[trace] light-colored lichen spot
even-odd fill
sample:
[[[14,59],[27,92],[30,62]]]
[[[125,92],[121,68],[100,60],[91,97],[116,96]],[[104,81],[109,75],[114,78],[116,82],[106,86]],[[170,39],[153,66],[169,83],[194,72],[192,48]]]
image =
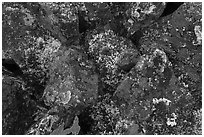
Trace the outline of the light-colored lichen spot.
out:
[[[171,102],[171,101],[165,98],[159,98],[161,99],[153,98],[153,104],[157,104],[161,102],[162,102],[166,105],[169,106]]]
[[[71,97],[71,91],[67,90],[69,91],[63,92],[59,94],[60,102],[61,103],[65,105],[66,104],[70,101]]]
[[[23,18],[24,22],[25,25],[28,26],[32,26],[35,20],[35,18],[33,17],[28,9],[23,8],[22,7],[21,12],[25,14]]]
[[[169,126],[174,126],[178,123],[176,123],[177,115],[174,113],[172,113],[172,117],[171,118],[167,118],[167,120],[166,124]]]
[[[150,14],[154,12],[154,9],[156,9],[156,6],[152,4],[147,10],[141,11],[146,14]]]
[[[32,26],[32,24],[33,24],[35,20],[30,14],[26,13],[26,15],[23,19],[26,26]]]
[[[167,61],[167,57],[164,51],[160,50],[161,49],[156,49],[153,54],[154,54],[155,57],[158,53],[162,58],[163,62],[166,63]]]
[[[197,38],[197,39],[196,43],[195,41],[193,41],[193,45],[198,45],[202,44],[202,30],[201,26],[195,26],[194,28],[194,32]]]

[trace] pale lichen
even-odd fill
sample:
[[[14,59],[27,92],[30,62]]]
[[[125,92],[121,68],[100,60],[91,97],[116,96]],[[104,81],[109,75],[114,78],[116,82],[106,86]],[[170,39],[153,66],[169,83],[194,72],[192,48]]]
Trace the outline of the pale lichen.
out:
[[[196,43],[195,41],[193,41],[193,45],[198,45],[202,44],[202,30],[201,26],[197,26],[197,24],[194,28],[194,32],[197,38],[197,39]]]
[[[66,104],[70,101],[71,97],[71,91],[68,90],[67,92],[63,92],[59,94],[59,98],[61,103],[65,105]]]
[[[153,98],[153,104],[157,104],[161,102],[165,103],[165,105],[169,106],[172,101],[169,100],[165,98],[156,99],[158,98]]]
[[[48,133],[52,132],[52,128],[53,124],[59,120],[59,117],[55,115],[50,115],[46,114],[40,121],[40,122],[35,124],[26,134],[29,135],[37,135],[50,134]]]
[[[177,123],[176,124],[177,115],[174,113],[171,114],[172,117],[171,118],[167,118],[167,122],[165,123],[169,126],[173,126],[172,127],[176,125]]]

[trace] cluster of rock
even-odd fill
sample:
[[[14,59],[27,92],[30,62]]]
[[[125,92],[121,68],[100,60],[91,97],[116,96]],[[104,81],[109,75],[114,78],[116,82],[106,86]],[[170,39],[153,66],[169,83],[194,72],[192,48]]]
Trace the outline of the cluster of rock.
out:
[[[183,3],[172,14],[163,16],[163,12],[168,3],[139,2],[127,3],[72,3],[3,3],[2,8],[2,51],[3,58],[2,98],[2,134],[9,134],[79,134],[107,134],[111,135],[120,134],[201,134],[202,88],[202,18],[201,3]]]

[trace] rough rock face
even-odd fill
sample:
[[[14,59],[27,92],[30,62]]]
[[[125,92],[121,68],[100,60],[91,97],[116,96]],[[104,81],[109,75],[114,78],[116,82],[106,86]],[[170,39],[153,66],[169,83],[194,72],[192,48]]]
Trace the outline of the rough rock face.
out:
[[[53,104],[60,105],[67,107],[71,105],[77,106],[78,103],[81,104],[87,105],[93,101],[97,98],[97,94],[98,86],[97,88],[98,80],[97,74],[94,74],[92,62],[85,60],[84,56],[80,53],[75,50],[71,49],[63,51],[64,50],[58,52],[56,56],[54,61],[51,65],[51,70],[49,70],[50,79],[48,83],[44,92],[45,100],[49,105]],[[83,94],[83,98],[81,97]]]
[[[48,2],[37,2],[13,3],[2,3],[2,134],[7,135],[20,135],[24,134],[31,135],[69,135],[73,134],[88,135],[184,135],[193,135],[202,134],[202,18],[202,2],[169,3],[159,2],[105,2],[101,3],[95,2]],[[172,8],[171,5],[178,5]]]
[[[70,109],[75,109],[78,107],[85,108],[92,104],[96,101],[98,93],[98,79],[97,74],[94,74],[93,69],[92,63],[84,59],[84,56],[80,53],[73,49],[66,50],[62,49],[57,53],[54,61],[50,65],[52,66],[49,72],[50,78],[45,88],[43,96],[45,104],[51,108],[45,115],[40,122],[34,125],[27,134],[49,134],[54,130],[53,126],[60,123],[60,118],[59,116],[61,112],[67,114]],[[80,113],[81,110],[75,110],[75,113]],[[48,115],[51,113],[59,113],[56,115]],[[52,123],[47,127],[48,122]],[[63,106],[63,110],[61,110],[62,108]]]
[[[108,29],[109,30],[104,29],[106,30],[96,30],[90,33],[87,38],[88,51],[95,61],[101,74],[101,81],[115,89],[117,86],[119,82],[124,75],[126,70],[130,69],[134,66],[136,62],[133,58],[134,58],[138,57],[139,53],[138,53],[137,49],[135,49],[131,41],[127,40],[122,37],[118,37],[113,31]]]
[[[155,48],[152,48],[148,53],[141,56],[136,65],[130,71],[118,87],[114,95],[115,96],[117,97],[117,102],[119,105],[119,109],[124,111],[121,113],[126,117],[136,117],[138,118],[134,120],[133,119],[134,123],[145,121],[150,116],[154,109],[153,110],[154,100],[156,100],[163,99],[166,104],[164,104],[168,106],[171,101],[172,98],[169,98],[170,91],[165,90],[169,87],[170,81],[172,77],[172,71],[171,66],[165,53],[159,49]]]

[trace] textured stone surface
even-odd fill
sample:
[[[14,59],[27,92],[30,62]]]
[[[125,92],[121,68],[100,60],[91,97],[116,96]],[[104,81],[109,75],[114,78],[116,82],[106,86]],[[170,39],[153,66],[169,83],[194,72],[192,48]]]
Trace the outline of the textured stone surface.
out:
[[[160,2],[106,2],[102,3],[96,2],[35,2],[26,2],[24,3],[2,3],[2,10],[2,130],[2,134],[9,135],[19,135],[26,134],[39,135],[58,134],[69,135],[73,134],[88,135],[140,135],[144,134],[151,135],[189,135],[202,134],[202,124],[201,120],[202,106],[202,2],[182,2],[179,7],[172,10],[168,3]]]

